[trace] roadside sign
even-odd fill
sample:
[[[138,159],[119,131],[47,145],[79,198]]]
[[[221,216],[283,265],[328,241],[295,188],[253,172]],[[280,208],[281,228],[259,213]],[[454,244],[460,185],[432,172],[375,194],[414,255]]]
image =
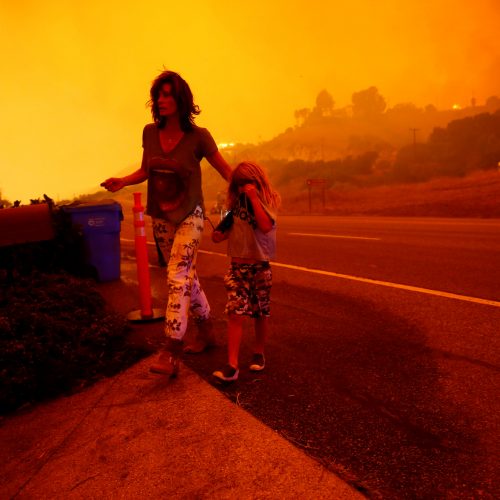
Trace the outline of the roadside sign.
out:
[[[321,188],[322,194],[322,199],[323,211],[325,208],[325,197],[326,183],[326,179],[319,178],[317,179],[307,179],[306,182],[309,192],[309,211],[311,214],[312,208],[312,187],[314,186],[318,186]]]
[[[315,185],[322,185],[326,184],[326,179],[307,179],[306,182],[308,186]]]

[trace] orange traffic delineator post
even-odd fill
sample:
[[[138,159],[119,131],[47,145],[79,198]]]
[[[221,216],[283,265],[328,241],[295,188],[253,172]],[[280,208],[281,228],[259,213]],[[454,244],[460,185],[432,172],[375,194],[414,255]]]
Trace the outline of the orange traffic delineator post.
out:
[[[152,304],[150,276],[147,247],[146,232],[144,216],[144,208],[141,203],[141,193],[133,193],[134,199],[133,211],[134,215],[135,241],[135,247],[140,304],[140,310],[130,312],[127,316],[128,320],[134,322],[145,322],[161,320],[165,317],[163,310],[159,309],[153,309]]]

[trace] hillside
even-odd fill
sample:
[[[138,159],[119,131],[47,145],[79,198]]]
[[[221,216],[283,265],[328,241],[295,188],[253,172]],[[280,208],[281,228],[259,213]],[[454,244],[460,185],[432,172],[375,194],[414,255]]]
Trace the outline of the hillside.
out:
[[[500,109],[492,113],[482,113],[456,119],[443,128],[435,128],[427,142],[403,146],[399,150],[373,151],[365,150],[359,154],[331,160],[280,159],[274,156],[260,156],[267,145],[273,142],[262,144],[257,148],[237,146],[224,149],[223,154],[233,167],[241,160],[256,161],[264,166],[272,183],[282,196],[282,214],[319,213],[342,215],[363,214],[397,216],[478,217],[500,217],[500,174],[498,167],[500,156]],[[226,185],[222,178],[207,162],[202,162],[203,186],[208,212],[214,206],[219,193],[225,193]],[[320,124],[324,131],[327,124],[337,123],[334,117],[316,118],[295,130],[303,133]],[[311,136],[311,151],[324,151],[332,141],[319,142]],[[309,179],[322,179],[323,185],[308,186]],[[143,193],[146,188],[133,186],[126,189],[130,197],[133,190],[140,189]],[[392,115],[388,113],[378,115],[377,122]],[[357,121],[344,117],[345,123]]]
[[[462,109],[437,110],[434,106],[430,105],[425,108],[419,108],[410,103],[398,104],[385,110],[385,99],[373,88],[360,93],[368,94],[365,104],[339,109],[335,109],[325,105],[297,111],[297,123],[268,141],[257,144],[236,144],[231,151],[231,156],[237,161],[250,158],[263,161],[271,159],[315,161],[327,161],[351,155],[355,156],[371,150],[386,155],[415,143],[422,144],[428,141],[436,129],[443,129],[453,122],[462,121],[475,116],[494,113],[500,109],[500,98],[491,97],[486,105],[480,106],[473,105]],[[378,110],[371,110],[377,105],[370,101],[379,98],[383,104]],[[375,95],[369,95],[369,90],[375,90]]]
[[[324,208],[321,187],[312,187],[311,192],[311,213],[342,216],[355,215],[439,217],[500,218],[500,171],[475,172],[464,178],[435,179],[424,183],[419,183],[358,188],[346,185],[341,185],[325,190],[325,203]],[[282,215],[309,214],[309,191],[307,186],[289,183],[285,190],[279,190],[283,200],[281,211]],[[126,211],[131,209],[134,191],[143,192],[143,203],[145,203],[145,184],[138,186],[132,186],[114,194],[103,191],[80,197],[81,201],[107,199],[112,198],[121,203]],[[218,179],[209,171],[205,171],[204,188],[207,210],[215,203],[217,191],[224,189],[224,183]]]
[[[500,218],[500,172],[478,172],[463,178],[437,179],[422,183],[364,188],[347,187],[327,190],[324,213],[330,215],[370,215],[393,216],[446,217]],[[283,213],[307,213],[309,209],[309,195],[305,193],[291,198],[284,194]],[[317,188],[312,191],[312,211],[322,211],[321,191]]]

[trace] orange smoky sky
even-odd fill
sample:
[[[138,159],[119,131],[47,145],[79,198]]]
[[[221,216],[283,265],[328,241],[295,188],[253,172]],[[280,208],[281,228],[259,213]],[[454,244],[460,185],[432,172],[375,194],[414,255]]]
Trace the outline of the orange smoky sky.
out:
[[[188,2],[152,1],[0,0],[0,37],[2,48],[0,90],[0,188],[4,198],[27,200],[45,193],[57,200],[97,188],[102,179],[138,165],[141,157],[141,136],[143,125],[152,119],[146,105],[151,80],[165,67],[176,71],[186,78],[202,111],[196,123],[209,129],[217,142],[258,142],[267,140],[293,125],[295,109],[313,106],[319,90],[328,89],[338,107],[349,105],[352,93],[375,85],[391,106],[404,102],[448,108],[455,103],[467,105],[473,96],[479,104],[492,95],[500,95],[500,11],[497,0],[443,0],[407,2],[393,0],[309,1],[301,0],[192,0]]]

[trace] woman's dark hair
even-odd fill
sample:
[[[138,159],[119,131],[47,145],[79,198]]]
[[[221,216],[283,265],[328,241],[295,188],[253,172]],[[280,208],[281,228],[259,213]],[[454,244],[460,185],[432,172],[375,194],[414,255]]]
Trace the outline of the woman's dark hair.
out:
[[[179,115],[180,125],[181,129],[185,132],[191,131],[193,128],[195,116],[200,113],[200,109],[194,102],[193,95],[187,82],[178,74],[174,72],[166,70],[156,77],[152,84],[150,91],[150,99],[147,104],[151,107],[151,111],[154,122],[161,128],[165,126],[166,118],[159,115],[158,102],[160,91],[163,85],[167,83],[171,85],[172,91],[172,95],[176,102]]]

